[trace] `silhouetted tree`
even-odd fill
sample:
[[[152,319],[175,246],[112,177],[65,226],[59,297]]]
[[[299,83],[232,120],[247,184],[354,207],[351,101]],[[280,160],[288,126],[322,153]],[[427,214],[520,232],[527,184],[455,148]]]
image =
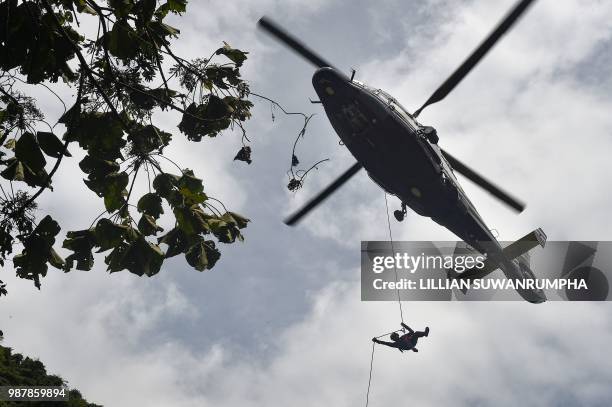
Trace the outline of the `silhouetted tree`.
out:
[[[186,11],[187,0],[108,0],[104,2],[93,0],[9,0],[0,2],[0,176],[0,266],[17,246],[22,250],[12,258],[18,277],[32,280],[38,289],[49,265],[67,272],[73,269],[90,270],[94,263],[94,251],[107,253],[104,258],[109,273],[127,270],[138,275],[152,276],[159,272],[165,259],[182,254],[193,268],[200,271],[212,268],[220,257],[218,243],[232,243],[243,238],[241,232],[247,225],[248,219],[226,209],[223,203],[204,193],[203,180],[183,165],[177,164],[163,152],[169,144],[183,139],[156,127],[156,111],[172,109],[181,113],[178,130],[191,142],[199,142],[206,137],[215,137],[228,128],[240,130],[243,145],[235,159],[251,162],[251,151],[243,124],[252,115],[249,85],[241,77],[240,70],[248,54],[225,43],[206,58],[187,60],[175,54],[170,41],[179,35],[179,30],[165,23],[169,14],[180,14]],[[60,225],[48,215],[36,220],[37,200],[42,193],[52,190],[53,177],[61,163],[71,157],[69,149],[81,148],[85,154],[78,164],[85,177],[84,184],[103,200],[104,210],[89,227],[68,232],[62,246],[72,252],[64,260],[54,249]],[[39,100],[26,94],[31,85],[45,90],[65,109],[61,117],[47,118],[38,105]],[[68,86],[74,90],[74,99],[68,102],[57,95],[56,86]],[[137,180],[148,186],[148,193],[134,197],[134,186]],[[173,227],[164,233],[158,223],[165,212]],[[6,294],[5,284],[0,281],[0,295]],[[89,36],[85,26],[98,28]]]
[[[55,375],[48,375],[43,363],[17,353],[13,353],[11,348],[0,346],[0,386],[42,386],[65,387],[67,386],[66,382],[60,377]],[[77,389],[67,390],[69,398],[68,401],[62,402],[39,401],[37,402],[12,402],[4,401],[1,405],[9,407],[27,404],[29,406],[58,406],[81,407],[100,407],[99,405],[90,403],[86,401]]]

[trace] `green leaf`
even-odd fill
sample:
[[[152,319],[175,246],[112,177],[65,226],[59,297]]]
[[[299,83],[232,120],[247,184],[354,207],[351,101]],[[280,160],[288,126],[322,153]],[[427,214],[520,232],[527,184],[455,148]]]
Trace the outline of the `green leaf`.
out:
[[[129,178],[128,174],[124,172],[118,173],[111,173],[104,178],[105,185],[104,186],[104,201],[106,209],[110,213],[120,208],[124,205],[125,201],[124,197],[127,193],[126,188],[129,182]]]
[[[154,89],[149,89],[148,92],[151,95],[155,97],[155,103],[163,109],[167,107],[169,103],[171,103],[173,98],[177,97],[180,94],[176,91],[171,89],[167,89],[164,87]]]
[[[208,260],[207,256],[205,243],[202,241],[191,246],[185,255],[185,257],[189,265],[190,265],[199,271],[204,271],[208,266]]]
[[[193,235],[197,234],[199,230],[197,220],[189,208],[181,207],[176,207],[173,211],[179,227],[186,235]]]
[[[231,109],[232,114],[233,118],[241,121],[245,121],[251,117],[250,109],[253,107],[253,103],[248,100],[235,97],[231,96],[227,96],[222,99]],[[233,75],[227,77],[228,82],[235,86],[242,83],[238,78]]]
[[[220,253],[216,248],[213,241],[207,241],[201,240],[190,247],[185,256],[188,263],[198,271],[203,271],[206,269],[211,269],[220,257]]]
[[[4,266],[4,260],[7,256],[7,255],[12,253],[13,248],[13,244],[15,241],[15,239],[12,234],[11,235],[12,230],[9,225],[4,224],[4,225],[0,224],[0,260],[2,260],[0,266]]]
[[[182,13],[186,11],[187,0],[169,0],[159,7],[156,13],[159,17],[163,18],[170,12],[178,14]]]
[[[189,240],[187,236],[181,228],[175,227],[165,235],[158,239],[158,243],[167,245],[168,249],[165,254],[166,258],[172,257],[179,254],[187,251],[188,247]]]
[[[25,181],[24,169],[23,164],[18,160],[14,158],[10,158],[12,159],[7,160],[8,165],[0,174],[4,178],[8,180],[17,181]]]
[[[79,164],[80,169],[87,174],[93,174],[95,178],[100,178],[114,172],[118,172],[120,170],[120,166],[116,161],[105,160],[87,155],[83,159]]]
[[[47,215],[39,222],[38,226],[34,229],[34,233],[51,238],[55,237],[59,233],[61,229],[58,223],[49,215]]]
[[[173,98],[177,96],[179,92],[163,87],[152,89],[146,88],[138,84],[132,86],[132,88],[128,93],[130,99],[139,109],[150,110],[157,106],[158,106],[164,109],[171,103]]]
[[[151,216],[144,213],[138,223],[138,228],[141,233],[145,236],[155,235],[158,231],[163,231],[163,228],[162,228],[156,224],[155,219]]]
[[[223,217],[219,218],[214,218],[208,219],[208,224],[211,228],[212,232],[219,241],[223,243],[233,243],[237,239],[243,241],[244,239],[242,235],[239,230],[237,222],[228,212]]]
[[[168,45],[169,43],[166,37],[177,37],[180,31],[179,30],[160,21],[154,20],[149,23],[148,27],[153,35],[154,43]]]
[[[65,262],[52,247],[50,250],[49,263],[54,267],[61,270],[65,267]]]
[[[127,142],[123,137],[123,128],[121,122],[111,113],[93,112],[82,113],[79,117],[78,126],[71,126],[64,136],[65,140],[78,142],[80,147],[86,150],[90,156],[100,159],[107,160],[113,160],[123,158],[121,151]]]
[[[253,163],[252,162],[251,155],[251,147],[249,146],[243,146],[239,151],[234,158],[234,162],[236,160],[247,162],[249,164]]]
[[[133,132],[128,136],[128,140],[132,143],[132,153],[139,154],[147,154],[155,150],[160,150],[167,146],[171,139],[171,133],[164,132],[152,125],[147,125]]]
[[[6,5],[14,2],[2,1],[0,5],[0,19],[2,23],[2,35],[0,51],[0,70],[7,71],[19,67],[19,72],[31,84],[37,84],[45,80],[55,82],[61,77],[65,77],[69,80],[73,80],[68,63],[74,56],[74,45],[80,48],[83,39],[69,26],[70,22],[64,13],[46,13],[38,3],[30,1],[23,1],[16,7],[10,6],[10,12]],[[60,29],[54,29],[54,21],[57,16],[61,25]]]
[[[181,207],[185,205],[185,200],[183,196],[178,190],[174,189],[175,190],[171,190],[165,198],[172,208],[173,207]]]
[[[181,194],[185,199],[185,204],[187,205],[198,204],[203,202],[208,198],[203,192],[203,187],[202,180],[194,176],[193,171],[189,170],[186,170],[178,181],[177,186]]]
[[[180,35],[180,30],[174,27],[164,23],[160,23],[160,27],[163,32],[166,35],[164,36],[168,36],[177,37],[179,33]]]
[[[125,268],[123,264],[123,260],[127,251],[130,246],[127,244],[122,242],[122,243],[115,247],[110,254],[105,257],[105,262],[107,265],[107,269],[110,273],[117,272],[124,270]]]
[[[189,208],[185,207],[174,207],[174,214],[178,224],[178,227],[188,236],[194,235],[200,233],[208,233],[210,230],[208,223],[202,211],[195,205]]]
[[[29,132],[25,132],[17,141],[15,145],[15,157],[34,171],[37,172],[45,168],[46,161],[37,143],[34,135]]]
[[[62,247],[75,252],[66,258],[64,267],[64,271],[68,272],[72,269],[75,261],[77,262],[76,268],[79,270],[89,270],[93,267],[94,261],[92,249],[96,244],[96,237],[93,229],[85,229],[87,230],[73,231],[69,231],[66,235],[67,237],[64,241]]]
[[[64,148],[64,144],[55,134],[48,132],[37,132],[36,138],[40,147],[45,154],[51,157],[58,158],[63,154],[68,157],[71,157],[71,154]]]
[[[24,279],[33,280],[36,287],[40,289],[40,277],[45,277],[48,269],[46,258],[47,253],[48,255],[49,248],[43,248],[44,252],[38,250],[40,239],[30,238],[31,247],[26,246],[21,254],[15,255],[13,258],[13,264],[16,270],[17,276]]]
[[[205,75],[208,81],[210,81],[212,85],[222,89],[229,89],[229,85],[236,86],[244,84],[240,79],[240,73],[239,68],[235,67],[212,64],[205,67]],[[228,105],[236,105],[237,100],[242,100],[229,96],[222,98]],[[245,106],[249,106],[252,102],[244,100]],[[233,107],[228,111],[232,112],[236,109]],[[210,90],[212,86],[208,86]]]
[[[120,263],[121,266],[134,274],[141,276],[143,275],[152,276],[158,273],[164,260],[164,255],[159,246],[149,242],[142,236],[140,236],[127,248]]]
[[[65,124],[69,128],[76,124],[78,120],[81,113],[81,105],[87,102],[88,98],[85,97],[78,101],[69,109],[62,115],[58,121],[61,124]]]
[[[48,176],[47,172],[43,169],[37,172],[35,172],[25,164],[13,157],[5,161],[6,167],[0,174],[4,179],[15,181],[22,181],[33,187],[39,186],[43,186],[47,180]],[[52,189],[48,184],[48,188]]]
[[[136,4],[140,9],[140,12],[141,20],[147,22],[151,20],[154,14],[156,7],[157,0],[143,0]]]
[[[24,181],[30,186],[34,187],[38,186],[42,186],[51,181],[48,178],[48,174],[44,168],[38,171],[33,171],[30,167],[23,163],[24,177]],[[49,184],[45,185],[50,189],[52,189]]]
[[[178,181],[180,177],[172,174],[166,173],[161,173],[156,176],[153,182],[153,187],[157,192],[160,196],[164,197],[164,198],[168,196],[171,191],[175,188]]]
[[[134,105],[139,108],[145,110],[151,110],[156,106],[156,102],[154,98],[149,95],[145,88],[141,86],[135,85],[133,90],[131,90],[128,92],[130,99]]]
[[[152,216],[153,218],[158,219],[160,215],[164,213],[162,205],[162,198],[158,194],[154,193],[147,193],[140,198],[137,204],[137,210],[142,213]]]
[[[92,252],[79,252],[68,256],[65,261],[64,270],[66,272],[70,271],[74,266],[74,261],[77,261],[76,268],[78,270],[87,271],[91,270],[94,264],[94,258]]]
[[[83,251],[90,250],[96,243],[96,238],[94,229],[84,229],[86,230],[72,231],[68,231],[66,235],[67,238],[64,241],[62,247],[72,251]]]
[[[224,46],[216,51],[216,55],[224,55],[228,58],[235,63],[236,67],[240,67],[247,58],[246,54],[249,52],[244,52],[238,49],[234,49],[228,44],[224,42]]]
[[[247,224],[250,220],[234,212],[226,212],[226,214],[224,214],[222,218],[225,219],[229,219],[235,223],[239,229],[241,229],[246,228]]]
[[[129,227],[125,225],[112,222],[110,219],[104,218],[98,221],[95,227],[95,236],[98,246],[100,246],[98,252],[102,252],[115,247],[122,243],[128,231]]]
[[[59,225],[48,215],[42,219],[34,230],[30,234],[20,236],[21,243],[23,244],[23,249],[21,253],[13,257],[13,263],[16,269],[16,273],[18,277],[26,279],[33,280],[36,287],[40,289],[40,279],[46,275],[48,269],[47,262],[55,267],[60,268],[64,266],[64,262],[52,247],[55,242],[55,236],[59,233],[60,229]]]
[[[108,51],[114,56],[123,60],[129,60],[135,58],[138,53],[140,46],[132,27],[130,25],[125,19],[121,19],[116,21],[111,30],[105,37],[106,46],[108,47]]]
[[[14,152],[16,142],[17,141],[13,138],[5,142],[4,147],[10,150],[13,150]]]
[[[230,126],[232,108],[220,98],[212,94],[208,96],[208,103],[197,105],[193,102],[185,111],[181,121],[178,126],[180,131],[187,135],[189,140],[196,141],[200,141],[203,136],[215,137],[220,132]]]
[[[133,9],[134,5],[134,1],[130,0],[108,0],[109,6],[113,8],[113,11],[116,17],[121,18],[127,17]]]

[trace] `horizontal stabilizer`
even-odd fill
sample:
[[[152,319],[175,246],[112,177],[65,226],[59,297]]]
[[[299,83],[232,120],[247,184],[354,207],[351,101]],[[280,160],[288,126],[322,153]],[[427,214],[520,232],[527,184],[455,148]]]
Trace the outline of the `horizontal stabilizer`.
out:
[[[547,239],[546,235],[542,229],[539,228],[512,243],[503,249],[503,254],[509,259],[514,259],[528,252],[538,246],[544,247]],[[452,272],[456,279],[472,279],[481,278],[489,274],[497,269],[499,265],[498,263],[491,261],[485,261],[483,269],[471,269],[459,274]]]

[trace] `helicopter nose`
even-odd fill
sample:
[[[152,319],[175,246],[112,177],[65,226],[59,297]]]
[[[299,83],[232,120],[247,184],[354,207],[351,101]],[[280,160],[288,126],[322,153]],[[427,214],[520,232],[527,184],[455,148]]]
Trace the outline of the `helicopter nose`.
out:
[[[313,86],[320,98],[327,98],[335,96],[344,90],[349,79],[348,77],[333,68],[327,67],[316,69],[312,79]]]

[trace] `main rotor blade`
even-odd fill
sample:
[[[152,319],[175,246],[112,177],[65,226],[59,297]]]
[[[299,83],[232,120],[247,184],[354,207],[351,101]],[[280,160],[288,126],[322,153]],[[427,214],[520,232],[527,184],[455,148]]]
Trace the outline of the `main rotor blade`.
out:
[[[316,66],[320,68],[323,67],[334,67],[329,63],[304,44],[287,32],[272,20],[264,16],[258,22],[259,27],[263,29],[290,48]]]
[[[457,69],[430,97],[414,114],[416,118],[424,108],[445,98],[479,62],[504,34],[508,31],[534,0],[521,0],[514,7],[498,25],[494,30],[473,52]]]
[[[512,208],[520,213],[525,209],[525,204],[515,198],[514,198],[481,176],[445,151],[443,149],[442,152],[454,170],[463,175],[470,180],[493,195]]]
[[[331,184],[307,203],[303,208],[284,220],[286,224],[291,226],[295,224],[303,217],[309,213],[313,209],[321,203],[347,181],[363,167],[358,161],[341,175]]]

